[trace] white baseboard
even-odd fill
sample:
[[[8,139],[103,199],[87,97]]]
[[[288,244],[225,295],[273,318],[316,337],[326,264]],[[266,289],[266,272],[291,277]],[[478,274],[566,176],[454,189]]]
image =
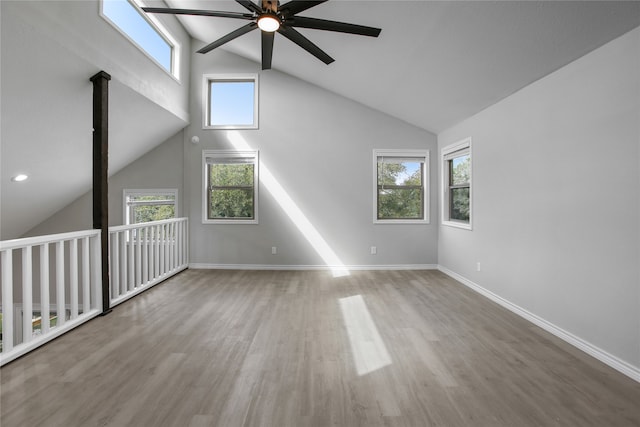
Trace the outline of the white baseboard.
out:
[[[390,265],[351,265],[339,266],[317,265],[281,265],[259,264],[222,264],[200,263],[191,263],[188,268],[195,269],[221,269],[244,270],[297,270],[301,271],[308,270],[318,270],[329,271],[338,270],[355,271],[378,270],[431,270],[438,269],[438,265],[434,264],[412,264]]]
[[[634,380],[640,383],[640,368],[630,364],[614,356],[592,344],[574,335],[538,316],[499,296],[468,279],[440,265],[439,264],[438,270],[458,281],[466,286],[543,329],[579,349]]]

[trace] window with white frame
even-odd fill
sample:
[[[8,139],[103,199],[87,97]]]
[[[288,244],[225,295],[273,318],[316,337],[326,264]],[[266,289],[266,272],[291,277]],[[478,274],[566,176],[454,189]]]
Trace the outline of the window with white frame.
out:
[[[258,129],[258,96],[259,88],[257,74],[227,75],[205,74],[203,81],[203,128],[208,129]]]
[[[160,220],[175,218],[178,216],[177,201],[178,189],[124,189],[124,223],[128,225]]]
[[[203,223],[258,223],[258,209],[257,205],[258,195],[258,151],[203,150]]]
[[[429,195],[428,186],[429,150],[374,150],[374,223],[429,223]]]
[[[177,55],[178,45],[176,41],[155,16],[145,13],[141,8],[142,4],[140,0],[101,0],[101,16],[155,62],[174,77],[178,78]]]
[[[472,179],[471,138],[467,138],[463,140],[447,146],[443,148],[441,153],[442,159],[442,223],[445,225],[468,229],[472,228]]]

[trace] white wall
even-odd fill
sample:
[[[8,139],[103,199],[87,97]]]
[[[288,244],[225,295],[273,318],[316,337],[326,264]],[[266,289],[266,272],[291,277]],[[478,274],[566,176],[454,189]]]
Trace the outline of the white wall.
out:
[[[439,264],[562,330],[572,334],[588,346],[635,372],[636,378],[640,378],[640,211],[639,206],[640,190],[640,29],[636,29],[531,85],[493,106],[438,135],[439,148],[469,136],[473,138],[473,232],[440,225],[438,252]],[[476,271],[476,262],[481,262],[481,272]]]
[[[250,148],[260,150],[260,159],[342,263],[347,266],[430,265],[436,263],[437,227],[435,223],[436,209],[435,163],[431,163],[431,209],[432,223],[428,225],[373,225],[373,175],[372,157],[374,148],[414,148],[429,149],[435,154],[436,136],[428,132],[274,70],[260,71],[260,129],[236,132]],[[191,263],[203,266],[219,266],[223,265],[324,266],[331,263],[321,256],[306,239],[303,232],[290,220],[278,199],[261,183],[259,203],[259,225],[202,225],[202,149],[233,149],[225,130],[202,130],[202,73],[237,73],[258,72],[260,65],[221,51],[215,51],[205,55],[194,55],[192,64],[191,111],[192,123],[185,131],[185,189],[191,232]],[[199,136],[201,144],[195,145],[188,141],[195,135]],[[377,246],[378,255],[370,255],[370,246]],[[271,246],[278,247],[278,255],[271,255]]]

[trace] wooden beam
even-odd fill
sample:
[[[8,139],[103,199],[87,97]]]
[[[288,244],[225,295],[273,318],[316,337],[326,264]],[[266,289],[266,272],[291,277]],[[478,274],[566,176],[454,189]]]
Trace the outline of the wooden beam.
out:
[[[108,132],[109,88],[108,83],[111,77],[107,72],[100,71],[89,79],[93,84],[93,229],[101,229],[102,309],[102,316],[110,312],[110,291],[108,242],[109,236],[108,223]]]

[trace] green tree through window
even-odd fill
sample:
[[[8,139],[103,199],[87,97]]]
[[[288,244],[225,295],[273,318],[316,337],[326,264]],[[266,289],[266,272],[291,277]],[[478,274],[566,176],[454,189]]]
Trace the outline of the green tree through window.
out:
[[[235,222],[252,223],[257,223],[257,203],[258,151],[250,151],[204,150],[203,154],[205,178],[205,203],[203,211],[203,221],[213,223],[231,223]]]
[[[254,219],[254,164],[215,164],[209,166],[210,182],[210,195],[209,218],[214,219],[230,218],[239,219]]]
[[[376,215],[377,220],[425,220],[425,157],[377,156],[376,166],[377,172]]]

